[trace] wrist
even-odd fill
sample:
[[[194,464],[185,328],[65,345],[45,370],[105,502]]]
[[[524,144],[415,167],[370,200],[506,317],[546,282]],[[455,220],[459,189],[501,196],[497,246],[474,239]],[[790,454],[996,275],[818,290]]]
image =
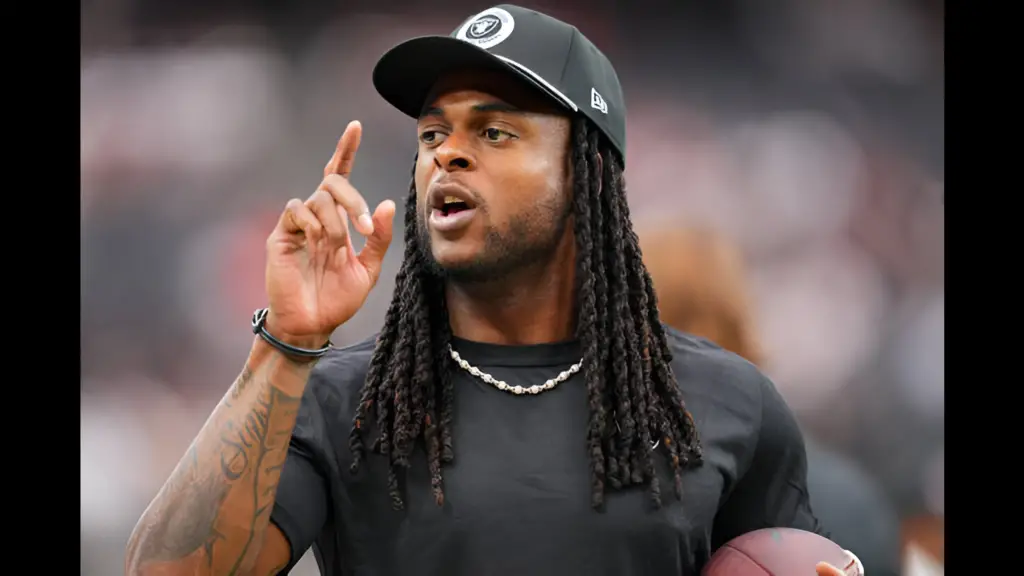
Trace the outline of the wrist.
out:
[[[275,336],[267,329],[270,312],[269,308],[263,308],[254,312],[251,323],[253,333],[274,349],[296,363],[306,365],[314,363],[333,348],[328,338],[323,345],[317,348],[310,347],[306,342],[317,336],[311,335],[298,337],[294,334],[284,333],[284,337],[300,345],[293,344],[281,339],[281,335]]]
[[[290,354],[269,342],[260,335],[256,335],[250,352],[250,359],[259,359],[264,361],[274,358],[284,361],[274,364],[281,367],[288,367],[302,371],[309,370],[317,364],[319,358],[311,358],[301,357]]]
[[[330,339],[330,333],[324,334],[308,334],[302,335],[292,334],[282,331],[277,328],[278,324],[273,310],[268,310],[263,326],[266,332],[278,340],[294,347],[312,350],[316,350],[324,346]]]
[[[291,357],[268,343],[259,336],[256,336],[246,362],[246,368],[250,373],[260,375],[259,380],[279,390],[289,397],[300,397],[304,394],[310,374],[317,364],[315,361],[308,361]]]

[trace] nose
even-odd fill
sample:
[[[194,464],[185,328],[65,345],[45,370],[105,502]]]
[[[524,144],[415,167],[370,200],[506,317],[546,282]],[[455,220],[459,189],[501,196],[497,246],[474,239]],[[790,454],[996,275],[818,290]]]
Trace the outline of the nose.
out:
[[[475,159],[462,140],[457,134],[451,134],[445,140],[436,150],[434,161],[437,166],[443,170],[450,172],[463,171],[475,169]]]

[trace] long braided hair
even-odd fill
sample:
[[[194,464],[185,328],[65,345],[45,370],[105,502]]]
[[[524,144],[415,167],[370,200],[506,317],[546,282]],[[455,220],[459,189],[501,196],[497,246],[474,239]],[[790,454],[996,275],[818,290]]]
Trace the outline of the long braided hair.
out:
[[[583,349],[582,373],[586,380],[590,418],[586,437],[591,469],[591,506],[601,509],[608,486],[616,490],[635,485],[646,485],[655,507],[662,503],[654,461],[655,447],[662,448],[673,472],[676,497],[682,497],[681,470],[701,463],[699,437],[670,367],[672,357],[659,316],[651,278],[644,266],[627,205],[621,162],[603,135],[588,120],[576,118],[572,125],[573,203],[576,248],[577,316],[576,335]],[[353,473],[358,471],[366,452],[364,436],[372,421],[378,433],[370,449],[389,458],[388,489],[395,510],[404,507],[399,478],[402,470],[409,467],[412,449],[421,438],[426,451],[433,495],[438,505],[443,505],[442,467],[453,461],[452,428],[454,395],[448,346],[452,337],[441,279],[431,273],[418,244],[415,182],[411,183],[406,202],[404,257],[383,327],[376,344],[350,434]]]

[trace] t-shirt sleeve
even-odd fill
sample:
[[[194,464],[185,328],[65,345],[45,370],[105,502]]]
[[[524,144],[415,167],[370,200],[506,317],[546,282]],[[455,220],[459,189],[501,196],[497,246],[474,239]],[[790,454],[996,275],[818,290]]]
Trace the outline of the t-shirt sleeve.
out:
[[[807,486],[807,458],[803,436],[793,414],[771,381],[757,371],[761,393],[760,425],[757,434],[756,447],[750,465],[718,512],[713,530],[715,548],[742,534],[763,528],[784,527],[800,529],[828,536],[811,510]]]
[[[329,509],[329,483],[324,472],[326,468],[323,462],[323,424],[315,397],[311,390],[312,386],[308,386],[302,401],[287,456],[283,466],[274,507],[271,514],[271,522],[281,530],[290,544],[291,558],[287,568],[280,574],[287,574],[319,536],[326,523]]]

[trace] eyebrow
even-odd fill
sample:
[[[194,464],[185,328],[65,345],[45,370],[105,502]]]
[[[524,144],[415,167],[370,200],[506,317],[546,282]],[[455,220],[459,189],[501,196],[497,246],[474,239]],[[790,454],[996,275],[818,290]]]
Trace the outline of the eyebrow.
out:
[[[525,114],[524,110],[503,102],[491,102],[493,103],[480,104],[473,106],[472,110],[477,113],[502,112],[502,113]],[[439,107],[426,107],[420,114],[419,119],[432,116],[444,118],[445,114],[443,109]]]

